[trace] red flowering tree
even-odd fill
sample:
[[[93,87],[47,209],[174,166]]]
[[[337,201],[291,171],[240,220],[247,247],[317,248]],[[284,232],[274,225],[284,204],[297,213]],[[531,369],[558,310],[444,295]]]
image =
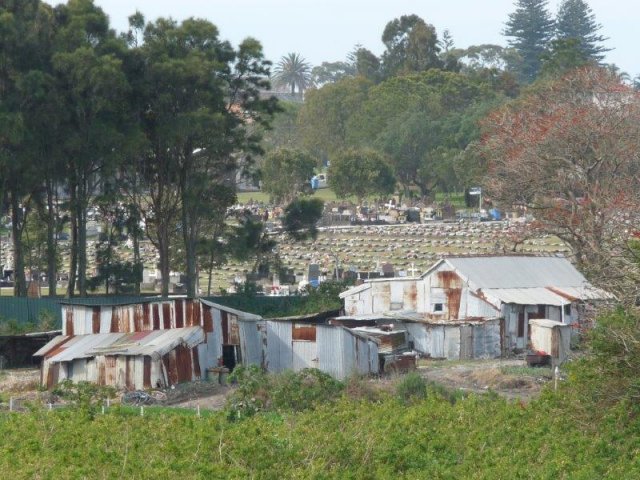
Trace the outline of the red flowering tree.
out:
[[[576,70],[563,77],[535,85],[518,99],[496,110],[486,118],[483,124],[484,133],[481,150],[489,168],[485,184],[491,199],[505,207],[522,204],[535,216],[537,228],[556,235],[570,246],[580,267],[603,286],[627,298],[636,298],[635,286],[640,278],[637,260],[631,239],[637,229],[640,201],[640,96],[607,71],[596,66]]]

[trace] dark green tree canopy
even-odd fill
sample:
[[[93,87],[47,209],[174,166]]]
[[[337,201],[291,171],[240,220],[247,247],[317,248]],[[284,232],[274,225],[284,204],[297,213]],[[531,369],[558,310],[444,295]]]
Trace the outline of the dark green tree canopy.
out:
[[[324,203],[321,199],[315,198],[302,198],[291,201],[285,209],[285,214],[283,220],[283,225],[287,234],[297,241],[304,240],[310,238],[315,239],[318,233],[317,224],[322,216],[324,208]]]
[[[554,34],[554,22],[547,8],[548,0],[516,0],[516,10],[510,14],[503,33],[509,40],[509,45],[517,50],[522,58],[523,64],[520,72],[522,80],[530,82],[535,79],[541,67],[541,58]]]
[[[582,66],[590,62],[590,58],[586,54],[582,48],[579,40],[575,38],[557,39],[552,41],[550,50],[542,55],[542,63],[541,76],[556,76],[578,67]]]
[[[330,185],[338,197],[344,198],[350,196],[356,196],[360,203],[366,196],[385,196],[394,192],[396,182],[392,169],[382,154],[372,149],[356,149],[350,148],[339,153],[333,158],[328,172]]]
[[[382,41],[386,48],[382,58],[383,71],[386,78],[404,73],[425,71],[431,68],[442,68],[443,64],[439,56],[440,47],[435,28],[416,15],[408,15],[392,20],[386,25],[382,37]]]
[[[592,61],[600,61],[604,58],[604,53],[611,50],[601,44],[608,39],[598,33],[601,30],[602,26],[596,22],[595,15],[587,3],[583,0],[564,0],[560,5],[556,19],[556,35],[559,40],[576,40],[578,43],[578,47],[583,56]]]
[[[360,46],[353,54],[354,56],[354,61],[357,74],[373,82],[379,81],[381,77],[381,62],[379,58],[369,50]]]
[[[305,151],[287,148],[280,148],[267,153],[262,170],[263,190],[271,195],[272,199],[277,203],[290,201],[303,191],[305,186],[309,186],[309,182],[313,174],[316,163],[315,159]]]
[[[342,61],[335,62],[324,62],[319,66],[314,67],[311,72],[312,85],[321,86],[328,83],[334,83],[344,78],[353,77],[356,73],[356,69],[354,65],[350,63]]]

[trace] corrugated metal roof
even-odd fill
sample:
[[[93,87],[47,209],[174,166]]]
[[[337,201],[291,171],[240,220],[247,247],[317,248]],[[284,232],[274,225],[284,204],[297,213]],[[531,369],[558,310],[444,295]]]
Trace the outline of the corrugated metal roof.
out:
[[[146,303],[168,301],[174,300],[178,298],[186,298],[184,297],[171,297],[149,296],[95,296],[93,297],[78,298],[78,297],[63,299],[59,300],[59,303],[65,305],[92,306],[117,306]]]
[[[235,315],[240,319],[245,320],[260,320],[264,319],[261,316],[239,310],[220,304],[209,301],[208,300],[200,299],[201,302],[206,305],[222,311],[226,311]]]
[[[507,288],[483,289],[482,293],[490,300],[494,299],[501,303],[523,305],[544,305],[561,306],[572,302],[546,288],[538,287],[533,288]]]
[[[132,333],[110,333],[87,335],[81,335],[72,337],[63,345],[58,353],[47,360],[51,362],[65,362],[82,358],[90,358],[99,355],[123,355],[132,356],[143,355],[155,357],[162,356],[182,344],[191,349],[205,340],[204,330],[199,326],[191,327]],[[69,337],[60,336],[50,342],[37,352],[36,355],[43,355]]]
[[[615,298],[612,294],[588,284],[581,287],[570,287],[566,286],[558,287],[547,287],[555,293],[572,301],[577,300],[610,300]]]
[[[59,335],[52,339],[32,355],[35,356],[44,356],[62,342],[69,338],[69,336]]]
[[[563,327],[570,328],[570,325],[564,324],[560,322],[551,320],[549,319],[530,319],[529,324],[550,328],[559,327]]]
[[[445,261],[479,288],[525,288],[554,286],[563,287],[583,287],[589,284],[585,278],[565,257],[503,256],[488,256],[486,257],[459,257],[447,258]]]

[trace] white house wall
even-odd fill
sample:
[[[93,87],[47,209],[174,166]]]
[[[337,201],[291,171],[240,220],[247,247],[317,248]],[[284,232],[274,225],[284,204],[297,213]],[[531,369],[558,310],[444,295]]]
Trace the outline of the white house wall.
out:
[[[375,313],[393,310],[408,310],[417,311],[419,307],[417,287],[417,279],[409,279],[393,278],[386,280],[368,282],[365,289],[359,289],[354,293],[349,295],[344,298],[345,304],[345,311],[347,315],[358,315]]]

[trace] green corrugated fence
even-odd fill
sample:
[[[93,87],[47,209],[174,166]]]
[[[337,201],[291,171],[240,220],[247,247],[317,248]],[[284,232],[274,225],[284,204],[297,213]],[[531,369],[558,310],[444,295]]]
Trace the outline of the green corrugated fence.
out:
[[[15,321],[19,325],[24,325],[28,323],[38,324],[40,320],[40,313],[46,311],[52,315],[55,320],[55,329],[60,329],[62,325],[61,310],[59,299],[49,298],[35,298],[13,297],[0,297],[0,324],[11,321]]]

